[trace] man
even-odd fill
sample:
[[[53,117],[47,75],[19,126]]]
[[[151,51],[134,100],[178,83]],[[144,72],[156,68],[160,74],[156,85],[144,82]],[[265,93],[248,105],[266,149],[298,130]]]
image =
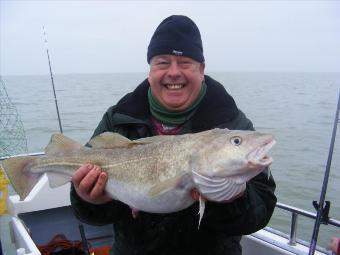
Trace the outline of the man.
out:
[[[149,77],[132,92],[123,97],[116,105],[109,108],[96,129],[93,136],[107,131],[119,133],[131,139],[157,135],[169,135],[199,132],[217,127],[233,129],[253,129],[252,124],[237,107],[232,97],[227,93],[222,85],[208,76],[204,75],[205,68],[202,43],[199,30],[192,20],[184,16],[170,16],[160,23],[151,39],[148,49],[147,60],[150,65]],[[78,169],[73,178],[73,186],[71,192],[71,200],[76,216],[89,224],[112,224],[115,232],[112,254],[196,254],[241,254],[240,240],[242,235],[254,232],[264,227],[268,222],[275,207],[276,199],[274,194],[275,183],[272,177],[265,171],[248,182],[246,190],[232,200],[220,202],[208,201],[201,224],[198,230],[198,202],[179,212],[164,214],[155,214],[135,211],[119,201],[113,200],[105,195],[104,188],[108,177],[98,166],[84,165]]]

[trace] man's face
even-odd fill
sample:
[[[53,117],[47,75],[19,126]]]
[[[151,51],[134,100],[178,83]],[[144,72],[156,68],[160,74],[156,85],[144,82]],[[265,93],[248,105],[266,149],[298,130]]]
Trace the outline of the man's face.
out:
[[[204,71],[205,65],[187,57],[168,55],[159,55],[152,58],[150,64],[150,70],[148,80],[150,84],[152,93],[163,106],[170,110],[179,111],[186,109],[192,104],[199,94],[204,76]]]

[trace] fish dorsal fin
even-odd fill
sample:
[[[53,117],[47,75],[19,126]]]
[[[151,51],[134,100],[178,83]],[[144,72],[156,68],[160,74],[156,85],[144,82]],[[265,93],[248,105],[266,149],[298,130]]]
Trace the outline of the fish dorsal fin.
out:
[[[79,150],[80,150],[86,147],[69,138],[60,133],[57,133],[52,135],[49,143],[45,149],[45,153],[50,156],[64,154],[68,152]]]
[[[130,146],[145,144],[144,142],[133,141],[117,133],[107,132],[105,132],[101,134],[97,136],[96,136],[89,141],[89,144],[93,147],[91,148],[104,149],[110,149],[122,147],[132,147]]]

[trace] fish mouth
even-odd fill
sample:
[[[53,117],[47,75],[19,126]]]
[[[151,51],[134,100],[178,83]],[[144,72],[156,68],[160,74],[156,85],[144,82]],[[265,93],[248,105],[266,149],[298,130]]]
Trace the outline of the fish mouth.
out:
[[[267,141],[261,146],[252,151],[247,155],[247,159],[250,164],[257,168],[260,167],[265,167],[270,165],[273,161],[272,157],[268,156],[267,154],[270,149],[276,144],[276,141],[273,139],[269,139],[271,140]]]

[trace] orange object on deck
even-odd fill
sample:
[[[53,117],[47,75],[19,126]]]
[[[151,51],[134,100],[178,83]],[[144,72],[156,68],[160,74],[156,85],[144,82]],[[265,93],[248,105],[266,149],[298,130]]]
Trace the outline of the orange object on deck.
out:
[[[102,246],[100,247],[90,248],[90,253],[96,255],[109,255],[109,252],[111,248],[111,246]]]
[[[78,241],[72,241],[65,238],[67,237],[63,234],[58,234],[51,239],[47,244],[43,245],[38,245],[38,248],[42,255],[58,254],[85,254],[83,249],[83,245],[81,241],[77,240]],[[91,247],[89,251],[91,255],[109,255],[109,251],[111,248],[111,246],[102,246],[98,247]]]

